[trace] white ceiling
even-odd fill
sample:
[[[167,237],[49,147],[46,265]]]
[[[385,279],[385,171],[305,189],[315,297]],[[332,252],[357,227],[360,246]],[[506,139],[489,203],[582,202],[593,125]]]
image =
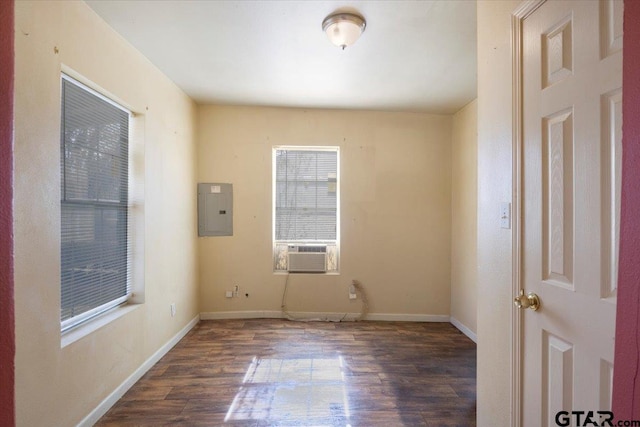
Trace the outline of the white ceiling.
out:
[[[258,105],[322,108],[336,108],[453,113],[476,97],[476,2],[471,0],[397,1],[266,1],[143,1],[87,0],[88,5],[198,103]],[[336,10],[358,11],[367,21],[366,30],[356,44],[343,51],[331,44],[321,28],[322,19]]]

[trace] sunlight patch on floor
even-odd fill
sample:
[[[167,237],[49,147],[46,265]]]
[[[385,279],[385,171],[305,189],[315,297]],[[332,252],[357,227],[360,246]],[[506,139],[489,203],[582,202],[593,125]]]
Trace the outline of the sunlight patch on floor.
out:
[[[334,358],[262,358],[254,357],[244,377],[242,385],[235,397],[225,417],[225,421],[248,420],[269,420],[292,421],[305,420],[313,423],[315,419],[320,424],[313,424],[319,426],[326,425],[331,426],[337,421],[348,426],[350,414],[345,382],[343,358],[339,356]]]

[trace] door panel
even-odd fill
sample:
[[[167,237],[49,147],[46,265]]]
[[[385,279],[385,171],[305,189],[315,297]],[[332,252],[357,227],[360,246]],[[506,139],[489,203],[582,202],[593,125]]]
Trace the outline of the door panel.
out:
[[[615,300],[617,287],[619,227],[620,209],[621,170],[622,150],[622,92],[620,87],[610,92],[602,95],[601,107],[602,145],[601,161],[602,181],[601,191],[603,204],[602,209],[602,279],[601,298],[611,299]]]
[[[554,426],[557,411],[610,410],[615,328],[615,305],[619,232],[621,143],[622,27],[622,0],[600,1],[547,1],[522,21],[522,29],[522,137],[522,288],[540,295],[542,306],[538,311],[527,310],[523,313],[522,420],[524,426]]]

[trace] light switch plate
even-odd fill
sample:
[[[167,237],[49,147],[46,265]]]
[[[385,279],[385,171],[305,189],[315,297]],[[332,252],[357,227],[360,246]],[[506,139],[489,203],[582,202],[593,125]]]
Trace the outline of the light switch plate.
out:
[[[510,229],[511,227],[511,203],[501,203],[500,210],[500,224],[501,228],[506,229]]]

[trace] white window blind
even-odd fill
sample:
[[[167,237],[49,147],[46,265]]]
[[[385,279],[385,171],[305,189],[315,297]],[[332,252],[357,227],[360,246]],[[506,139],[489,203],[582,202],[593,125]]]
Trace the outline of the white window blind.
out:
[[[337,150],[289,149],[275,149],[274,199],[275,207],[275,240],[291,242],[302,241],[308,242],[319,241],[336,241],[338,224],[337,211],[337,181],[338,154]]]
[[[64,75],[62,81],[61,164],[61,323],[63,331],[126,301],[130,293],[128,229],[128,194],[129,112],[97,93]]]

